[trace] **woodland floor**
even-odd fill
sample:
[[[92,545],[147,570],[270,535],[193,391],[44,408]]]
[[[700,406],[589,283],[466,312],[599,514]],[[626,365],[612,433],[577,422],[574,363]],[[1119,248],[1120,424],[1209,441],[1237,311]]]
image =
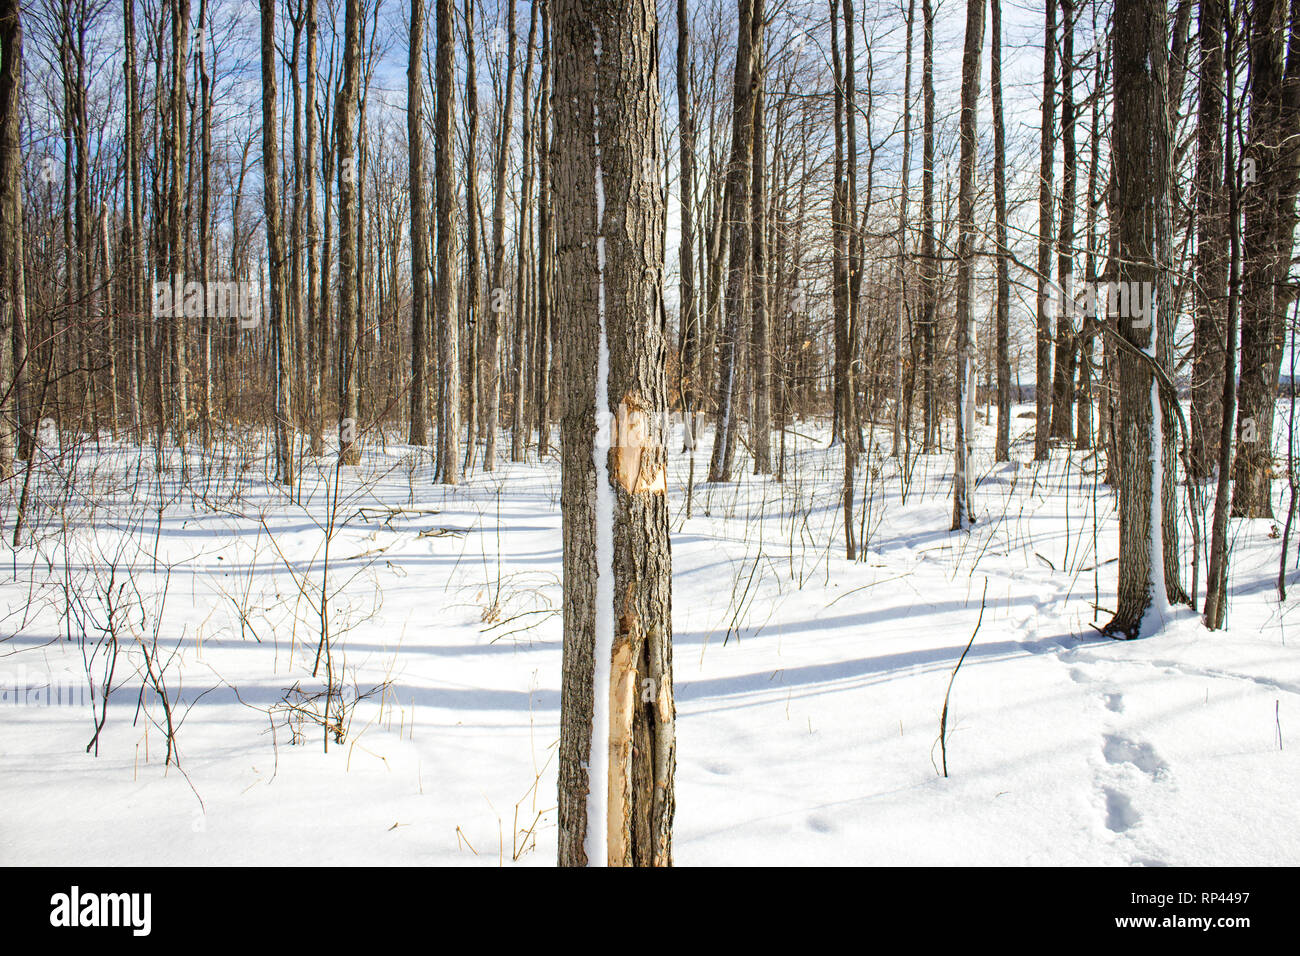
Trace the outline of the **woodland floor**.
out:
[[[858,562],[845,561],[840,513],[841,455],[815,423],[787,435],[787,476],[696,486],[691,517],[686,516],[687,457],[673,444],[674,667],[678,714],[676,863],[1057,864],[1300,864],[1300,633],[1292,633],[1300,586],[1281,604],[1276,593],[1281,521],[1233,521],[1228,631],[1207,633],[1191,610],[1177,611],[1158,634],[1125,644],[1100,637],[1115,591],[1116,503],[1088,455],[1058,449],[1045,465],[1030,464],[1032,419],[1015,419],[1013,464],[992,463],[990,429],[979,429],[977,523],[970,533],[950,533],[951,456],[917,456],[905,498],[897,462],[877,454],[856,491],[867,548]],[[340,484],[327,572],[323,569],[333,464],[308,463],[297,503],[267,480],[265,448],[250,437],[157,482],[151,453],[107,444],[67,455],[34,483],[33,537],[7,556],[0,592],[0,864],[553,864],[556,853],[555,795],[561,653],[561,547],[558,460],[506,465],[449,489],[431,484],[428,460],[403,445],[374,446]],[[285,699],[312,710],[323,580],[336,667],[354,698],[345,742],[323,751],[323,731]],[[180,766],[164,767],[166,716],[157,692],[142,689],[146,646],[166,683]],[[86,672],[101,684],[116,633],[118,650],[98,755],[86,751],[96,729]],[[951,690],[945,779],[937,739],[945,689],[982,612],[984,618]],[[14,503],[0,501],[6,539],[13,531]],[[1190,584],[1191,538],[1184,513],[1184,558]],[[695,469],[704,474],[711,438],[705,435]]]

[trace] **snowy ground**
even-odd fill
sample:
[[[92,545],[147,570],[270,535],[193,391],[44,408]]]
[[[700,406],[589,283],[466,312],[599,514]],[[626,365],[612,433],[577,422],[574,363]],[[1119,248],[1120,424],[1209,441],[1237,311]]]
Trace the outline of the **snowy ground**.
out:
[[[674,659],[679,732],[675,853],[677,863],[1023,864],[1300,864],[1300,644],[1288,633],[1297,603],[1276,599],[1279,544],[1270,521],[1234,522],[1229,631],[1207,634],[1188,610],[1150,639],[1124,644],[1097,635],[1115,601],[1115,502],[1086,456],[1059,451],[1049,464],[1031,465],[1026,430],[1014,447],[1020,463],[993,465],[987,443],[977,456],[979,522],[970,534],[950,532],[950,457],[918,457],[907,497],[893,461],[867,470],[863,560],[846,562],[838,511],[841,459],[812,424],[788,436],[792,460],[785,482],[747,478],[728,486],[699,486],[686,518],[685,455],[673,458]],[[309,468],[298,504],[266,482],[261,452],[246,443],[163,484],[161,513],[151,453],[85,450],[71,480],[42,477],[36,538],[6,557],[0,604],[0,864],[291,863],[553,863],[561,639],[558,463],[508,465],[449,490],[430,484],[427,464],[402,445],[369,448],[364,468],[343,478],[325,571],[332,472]],[[285,708],[286,689],[313,694],[323,580],[336,664],[356,695],[345,742],[322,752],[323,731]],[[152,668],[165,679],[181,764],[166,769],[161,698],[140,683],[155,639]],[[85,751],[96,730],[86,673],[102,683],[115,632],[119,649],[97,756]],[[951,691],[946,779],[939,773],[938,720],[953,667],[974,631],[986,594],[982,623]],[[0,505],[7,539],[13,529],[13,502]]]

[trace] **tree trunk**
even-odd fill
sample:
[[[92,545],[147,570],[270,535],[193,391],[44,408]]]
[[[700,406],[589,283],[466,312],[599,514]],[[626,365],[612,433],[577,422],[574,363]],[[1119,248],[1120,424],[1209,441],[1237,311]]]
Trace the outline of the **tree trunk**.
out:
[[[1051,264],[1053,212],[1053,181],[1055,98],[1056,0],[1046,0],[1043,65],[1043,95],[1040,140],[1039,195],[1038,203],[1037,304],[1035,461],[1048,459],[1052,406],[1052,354],[1053,336],[1051,324],[1054,303],[1057,298],[1051,291]]]
[[[466,178],[467,254],[467,284],[466,323],[467,372],[470,377],[467,393],[469,402],[466,415],[466,438],[465,471],[472,467],[477,446],[478,406],[481,391],[478,351],[479,339],[478,322],[482,307],[482,274],[480,260],[481,215],[478,185],[478,110],[475,38],[474,0],[465,0],[466,71],[465,86],[467,138]]]
[[[730,234],[725,326],[720,349],[721,374],[718,383],[718,411],[709,476],[711,482],[730,482],[738,431],[739,403],[740,343],[747,299],[748,273],[751,267],[752,246],[750,188],[752,182],[754,61],[753,52],[753,0],[738,0],[737,52],[733,91],[733,114],[731,152],[727,170],[725,200]]]
[[[1212,631],[1223,627],[1226,619],[1228,558],[1227,530],[1230,507],[1230,472],[1231,442],[1236,414],[1236,351],[1239,314],[1240,263],[1239,201],[1242,185],[1242,171],[1235,159],[1235,149],[1240,130],[1235,85],[1228,83],[1223,86],[1226,102],[1226,123],[1223,129],[1226,179],[1227,237],[1220,230],[1217,239],[1227,238],[1229,249],[1226,330],[1222,376],[1220,431],[1216,448],[1218,472],[1215,505],[1211,535],[1204,613],[1204,625]],[[1228,77],[1236,77],[1236,22],[1226,3],[1215,0],[1205,0],[1201,8],[1202,71],[1200,84],[1223,82],[1225,65],[1220,30],[1226,34],[1226,65]],[[1219,57],[1207,56],[1207,46],[1219,45]],[[1213,37],[1207,44],[1205,31],[1213,31]],[[1217,74],[1208,72],[1217,61]],[[1206,155],[1198,151],[1198,160]]]
[[[278,480],[286,486],[294,484],[291,353],[285,304],[284,249],[279,191],[280,164],[278,151],[279,123],[278,113],[275,32],[275,0],[261,0],[261,56],[263,148],[264,212],[266,228],[269,281],[270,324],[269,328],[275,355],[275,443]]]
[[[1124,288],[1143,292],[1128,295],[1129,306],[1117,316],[1118,333],[1127,346],[1119,351],[1120,552],[1117,611],[1104,630],[1116,637],[1136,638],[1161,622],[1147,620],[1148,611],[1178,597],[1178,579],[1168,580],[1169,529],[1177,520],[1164,491],[1173,481],[1174,466],[1165,437],[1172,426],[1160,396],[1154,368],[1167,369],[1174,323],[1166,315],[1168,279],[1159,254],[1168,229],[1170,194],[1166,32],[1168,15],[1162,0],[1117,0],[1114,16],[1113,45],[1115,87],[1113,157],[1116,180],[1116,203],[1118,280]],[[1147,302],[1145,310],[1133,300]]]
[[[437,32],[436,73],[437,96],[435,120],[435,201],[437,220],[437,313],[440,363],[437,472],[442,484],[456,484],[459,479],[460,364],[459,357],[459,325],[455,252],[456,204],[454,176],[454,141],[455,59],[452,0],[436,0]]]
[[[1287,34],[1287,4],[1281,0],[1258,0],[1250,5],[1250,125],[1246,162],[1254,181],[1244,191],[1244,250],[1241,299],[1240,409],[1237,424],[1237,453],[1234,467],[1233,516],[1257,518],[1272,517],[1272,435],[1287,312],[1292,296],[1289,277],[1292,255],[1297,164],[1300,160],[1300,104],[1297,100],[1297,73],[1300,69],[1300,10],[1291,24],[1291,55],[1283,67],[1283,42]]]
[[[423,0],[412,0],[407,77],[408,85],[407,110],[411,261],[411,380],[408,443],[419,446],[426,445],[428,440],[428,343],[429,321],[427,281],[428,259],[425,243],[428,234],[425,216],[427,206],[424,178],[422,90],[425,10]]]
[[[19,0],[0,0],[0,482],[12,478],[16,438],[19,423],[16,400],[17,368],[13,353],[16,307],[24,267],[16,255],[19,249],[18,235],[24,226],[16,214],[19,208],[17,192],[21,187],[21,161],[19,132],[22,55],[21,6]]]
[[[976,373],[975,363],[976,333],[973,297],[974,290],[975,224],[974,220],[977,137],[977,115],[980,80],[980,64],[984,30],[984,0],[968,0],[964,51],[963,55],[960,130],[961,148],[959,174],[956,320],[957,342],[954,460],[953,530],[964,530],[975,522],[973,495],[974,477],[972,467]]]
[[[932,0],[923,0],[923,67],[922,71],[923,111],[922,233],[921,263],[922,271],[922,383],[923,425],[922,454],[934,453],[937,445],[938,416],[934,374],[937,345],[937,325],[938,269],[934,206],[935,152],[935,98],[933,82],[933,34],[934,18]]]
[[[484,339],[483,371],[485,376],[485,395],[484,426],[485,438],[484,469],[494,471],[500,411],[501,385],[500,355],[503,337],[502,318],[506,306],[505,283],[505,229],[506,177],[513,121],[516,49],[516,0],[507,0],[507,24],[506,79],[494,173],[494,203],[492,237],[492,274],[487,317],[487,328]]]
[[[912,55],[915,0],[908,0],[905,40],[905,75],[903,101],[903,141],[898,224],[897,293],[898,299],[894,333],[894,395],[892,448],[891,455],[897,458],[903,451],[902,431],[904,424],[904,329],[907,310],[907,286],[906,281],[908,200],[911,156],[911,119]],[[1000,129],[1000,85],[995,71],[995,128]],[[994,71],[997,69],[998,58],[995,33]],[[995,8],[999,0],[991,0]],[[997,21],[995,11],[994,16],[995,30]]]
[[[317,245],[319,228],[316,204],[317,146],[318,131],[316,97],[317,50],[318,23],[316,0],[307,0],[306,72],[305,91],[306,114],[305,142],[306,196],[307,324],[308,344],[307,401],[310,436],[310,451],[313,456],[323,455],[323,368],[328,326],[323,310],[321,269]]]
[[[1073,405],[1075,394],[1075,370],[1077,339],[1074,324],[1077,297],[1074,281],[1074,231],[1077,175],[1075,135],[1075,107],[1073,93],[1073,68],[1074,0],[1060,0],[1062,41],[1061,58],[1061,134],[1063,159],[1059,230],[1057,244],[1057,274],[1058,294],[1056,344],[1053,385],[1052,437],[1067,441],[1073,438]]]
[[[212,236],[211,203],[212,136],[211,79],[208,71],[206,52],[207,0],[201,0],[196,46],[200,93],[201,125],[201,178],[198,228],[200,271],[204,290],[208,289],[212,279],[211,268]],[[205,309],[200,322],[200,373],[198,414],[200,431],[200,444],[205,449],[211,448],[213,441],[213,420],[211,400],[212,384],[212,318]]]
[[[338,251],[340,328],[339,351],[339,429],[340,461],[342,465],[354,466],[360,463],[360,448],[356,441],[359,434],[359,389],[358,366],[359,324],[357,246],[358,207],[355,142],[358,103],[361,0],[345,0],[345,29],[343,49],[343,75],[335,109],[336,158],[338,203]]]
[[[549,420],[552,333],[553,283],[554,260],[552,206],[553,163],[551,131],[551,83],[553,58],[550,9],[548,0],[542,0],[542,70],[539,90],[538,161],[538,248],[537,259],[536,332],[534,338],[534,412],[537,429],[537,449],[539,461],[548,454],[550,441]]]
[[[286,330],[292,369],[292,387],[294,399],[292,420],[299,429],[308,426],[307,394],[308,362],[306,324],[304,242],[304,214],[303,95],[301,75],[301,63],[305,16],[303,4],[299,0],[292,22],[291,55],[289,65],[292,82],[292,172],[293,192],[290,212],[288,265],[291,272],[286,287]],[[200,49],[200,64],[204,58]]]
[[[751,371],[753,389],[754,415],[750,430],[755,474],[769,474],[771,470],[770,432],[771,426],[771,334],[768,305],[767,246],[767,194],[765,186],[767,174],[764,104],[765,63],[764,42],[764,0],[753,0],[754,10],[752,19],[754,72],[753,105],[753,148],[751,206],[752,252],[752,290]]]
[[[1085,280],[1091,293],[1092,309],[1076,310],[1080,320],[1076,398],[1075,450],[1089,450],[1093,443],[1093,383],[1095,338],[1100,327],[1095,309],[1097,280],[1098,237],[1097,228],[1098,211],[1101,200],[1099,193],[1099,178],[1102,131],[1100,96],[1092,96],[1085,226]],[[1094,56],[1094,72],[1096,88],[1104,88],[1107,77],[1103,64],[1102,45],[1098,44]],[[1097,30],[1097,13],[1095,5],[1092,13],[1094,36]]]
[[[1210,477],[1219,460],[1219,438],[1223,413],[1225,346],[1236,348],[1225,340],[1227,267],[1226,254],[1228,222],[1225,218],[1223,178],[1224,128],[1224,0],[1200,0],[1198,33],[1201,61],[1198,85],[1197,148],[1195,175],[1196,217],[1195,296],[1191,417],[1191,442],[1189,469],[1193,478]]]
[[[517,222],[515,319],[510,382],[512,396],[511,421],[511,461],[524,461],[527,442],[527,427],[525,422],[528,328],[530,316],[530,282],[533,258],[532,237],[533,184],[536,157],[534,148],[535,122],[531,100],[533,68],[536,50],[539,4],[532,4],[529,31],[525,51],[525,64],[522,86],[522,183],[519,195],[519,213]]]
[[[184,191],[186,159],[186,91],[185,74],[188,55],[190,6],[189,0],[173,0],[172,40],[173,50],[171,104],[171,176],[168,209],[168,237],[169,275],[174,278],[184,276],[186,266],[184,247],[187,230],[182,218],[182,195]],[[173,436],[177,446],[183,450],[188,443],[188,323],[182,307],[170,323],[174,376],[171,385],[176,405],[176,417]],[[279,176],[278,161],[273,167]],[[182,470],[186,460],[182,455]],[[84,191],[79,186],[78,196]],[[274,71],[271,80],[274,84]]]
[[[690,79],[690,28],[688,0],[677,0],[677,45],[676,78],[680,156],[680,202],[681,212],[679,320],[679,387],[684,423],[684,440],[694,459],[695,437],[695,416],[699,401],[700,326],[695,280],[694,244],[696,240],[695,223],[695,109],[693,104]]]
[[[557,317],[564,332],[565,410],[563,426],[564,638],[559,771],[559,864],[671,865],[674,803],[675,724],[671,662],[671,566],[665,486],[666,449],[662,427],[668,407],[664,368],[667,344],[660,319],[663,201],[661,190],[645,188],[645,174],[659,168],[660,127],[655,5],[647,0],[559,0],[556,10],[556,148],[568,161],[557,165],[558,250]],[[598,440],[599,416],[616,411],[608,445]]]
[[[991,66],[990,70],[994,137],[994,186],[996,261],[996,369],[998,414],[995,443],[995,461],[1009,461],[1009,448],[1011,408],[1009,305],[1010,301],[1009,261],[1005,169],[1005,135],[1003,105],[1001,57],[1001,0],[990,0],[991,35]]]

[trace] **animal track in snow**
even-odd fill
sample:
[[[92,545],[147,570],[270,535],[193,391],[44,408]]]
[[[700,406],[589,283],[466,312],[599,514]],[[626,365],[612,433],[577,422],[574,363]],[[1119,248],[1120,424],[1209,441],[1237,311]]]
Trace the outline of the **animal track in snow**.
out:
[[[1265,677],[1236,673],[1222,670],[1185,665],[1171,661],[1158,660],[1151,662],[1153,666],[1165,668],[1167,673],[1199,676],[1222,679],[1246,681],[1278,691],[1300,695],[1300,685],[1295,685]]]
[[[1168,767],[1149,743],[1134,741],[1117,734],[1104,734],[1103,739],[1103,755],[1108,763],[1114,765],[1129,763],[1155,779],[1168,773]]]
[[[1122,833],[1137,825],[1141,819],[1140,815],[1133,806],[1130,797],[1114,788],[1103,788],[1106,801],[1106,827],[1115,833]]]

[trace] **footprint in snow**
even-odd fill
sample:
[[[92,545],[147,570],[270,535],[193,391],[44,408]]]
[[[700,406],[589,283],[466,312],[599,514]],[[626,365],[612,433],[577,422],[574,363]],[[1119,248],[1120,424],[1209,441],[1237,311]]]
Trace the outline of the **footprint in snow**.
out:
[[[807,825],[810,830],[819,833],[830,833],[834,832],[834,828],[832,824],[824,818],[819,816],[810,816],[807,821]]]
[[[1104,793],[1106,801],[1106,827],[1115,833],[1123,833],[1140,823],[1141,818],[1128,796],[1120,791],[1110,788],[1105,788]]]
[[[1157,779],[1168,773],[1168,767],[1149,743],[1131,740],[1116,734],[1106,734],[1103,739],[1103,754],[1107,762],[1112,765],[1127,763],[1131,764],[1150,776]]]
[[[1105,705],[1108,710],[1113,713],[1123,713],[1124,709],[1123,693],[1107,693],[1105,696]]]

